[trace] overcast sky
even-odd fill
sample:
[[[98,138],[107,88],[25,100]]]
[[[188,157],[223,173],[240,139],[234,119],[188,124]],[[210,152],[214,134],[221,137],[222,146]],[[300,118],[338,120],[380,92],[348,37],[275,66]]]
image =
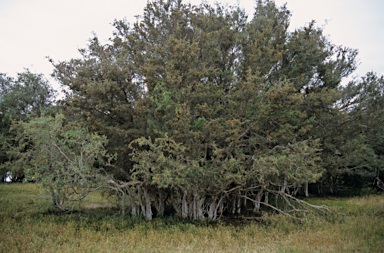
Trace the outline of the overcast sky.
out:
[[[17,72],[23,72],[23,68],[29,68],[32,72],[43,73],[54,85],[57,90],[59,86],[49,76],[53,72],[53,68],[46,58],[48,56],[57,62],[79,57],[78,48],[85,48],[94,31],[102,42],[107,42],[114,29],[111,24],[116,19],[120,20],[126,18],[131,24],[136,20],[134,16],[142,15],[146,0],[56,0],[0,0],[0,72],[15,77]],[[318,25],[325,26],[324,32],[334,44],[358,49],[360,65],[354,75],[361,76],[370,70],[384,75],[384,0],[275,0],[276,4],[280,6],[286,3],[288,8],[292,13],[290,31],[303,26],[312,20],[316,20]],[[222,2],[232,5],[240,5],[252,16],[254,8],[254,0],[230,0]],[[200,4],[202,0],[191,0],[192,4]],[[206,2],[213,3],[217,1],[211,0]]]

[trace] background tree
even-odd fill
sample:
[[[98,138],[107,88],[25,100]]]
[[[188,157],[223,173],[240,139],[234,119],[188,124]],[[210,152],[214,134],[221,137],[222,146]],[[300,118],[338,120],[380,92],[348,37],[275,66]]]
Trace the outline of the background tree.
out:
[[[9,77],[4,74],[0,74],[0,127],[1,131],[0,140],[2,144],[9,143],[10,138],[11,140],[16,134],[9,130],[13,120],[20,120],[27,121],[32,118],[37,116],[41,116],[42,112],[49,114],[55,114],[55,106],[56,92],[52,87],[48,81],[44,78],[42,74],[35,74],[26,69],[23,73],[18,73],[16,78]],[[0,159],[0,164],[1,164],[10,159],[6,154],[7,146],[2,145]],[[22,170],[14,171],[12,176],[13,180],[23,178],[22,168]],[[4,169],[0,172],[4,174],[8,171]]]
[[[42,111],[46,110],[54,106],[56,96],[56,92],[42,74],[35,74],[26,69],[25,72],[18,73],[16,79],[8,77],[4,74],[1,74],[1,98],[0,103],[1,113],[5,119],[23,120],[30,114],[41,116]]]
[[[384,120],[383,116],[384,104],[383,96],[384,86],[384,77],[371,72],[364,77],[351,81],[343,90],[344,96],[340,103],[344,111],[348,112],[348,129],[354,129],[353,133],[359,135],[363,143],[365,152],[362,153],[362,163],[357,163],[344,169],[341,174],[341,181],[344,185],[358,189],[364,187],[373,182],[373,178],[380,175],[383,169],[383,137],[384,131],[383,126]]]

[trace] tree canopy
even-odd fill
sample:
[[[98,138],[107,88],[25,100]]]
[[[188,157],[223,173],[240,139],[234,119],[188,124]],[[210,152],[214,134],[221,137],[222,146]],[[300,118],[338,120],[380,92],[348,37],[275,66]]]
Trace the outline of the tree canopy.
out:
[[[132,25],[123,20],[113,22],[116,29],[108,44],[101,44],[97,37],[90,40],[88,48],[80,50],[83,58],[55,63],[54,75],[68,91],[61,105],[68,120],[81,122],[89,131],[99,133],[108,137],[107,150],[118,158],[105,170],[114,177],[106,183],[129,208],[133,215],[142,215],[147,219],[152,219],[153,215],[163,216],[168,206],[180,217],[196,219],[207,217],[213,220],[224,213],[235,214],[246,214],[250,208],[257,213],[263,207],[287,214],[296,213],[293,217],[309,209],[325,210],[321,207],[312,206],[294,197],[301,189],[308,195],[308,184],[316,184],[319,192],[325,190],[332,193],[342,186],[362,187],[352,179],[360,175],[370,177],[374,170],[381,170],[383,126],[382,100],[383,79],[372,73],[343,87],[342,81],[357,69],[356,50],[333,44],[314,21],[292,32],[288,30],[291,15],[286,6],[278,7],[272,0],[257,1],[253,17],[248,17],[244,10],[237,7],[211,6],[205,3],[197,6],[177,0],[149,2],[141,18]]]
[[[5,74],[0,74],[0,146],[0,165],[9,160],[9,158],[6,154],[9,149],[9,145],[13,145],[12,140],[15,136],[16,133],[10,130],[12,121],[27,121],[32,118],[37,116],[41,116],[43,112],[47,114],[53,114],[55,110],[55,106],[56,92],[42,74],[33,73],[26,68],[25,71],[17,74],[17,78],[9,77]],[[13,172],[13,179],[23,177],[22,168]],[[1,177],[5,179],[5,175],[8,169],[0,170]]]

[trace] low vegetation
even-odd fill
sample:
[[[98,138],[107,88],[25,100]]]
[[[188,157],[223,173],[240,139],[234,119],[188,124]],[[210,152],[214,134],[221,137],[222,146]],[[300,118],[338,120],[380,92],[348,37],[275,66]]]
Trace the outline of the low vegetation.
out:
[[[266,212],[257,220],[227,218],[212,222],[205,220],[182,220],[172,217],[155,218],[151,223],[139,217],[122,216],[112,201],[102,197],[98,192],[91,193],[89,197],[77,203],[67,213],[54,211],[47,200],[36,198],[40,191],[39,184],[2,184],[0,188],[0,252],[382,252],[384,247],[384,194],[375,194],[346,198],[327,197],[306,199],[313,204],[330,206],[337,214],[322,216],[315,214],[307,217],[307,221],[301,222],[295,221],[286,216]]]

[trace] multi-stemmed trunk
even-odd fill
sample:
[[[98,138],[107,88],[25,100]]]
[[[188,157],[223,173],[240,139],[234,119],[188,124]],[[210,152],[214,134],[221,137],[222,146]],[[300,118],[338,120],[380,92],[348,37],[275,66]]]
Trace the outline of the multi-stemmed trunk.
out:
[[[138,195],[141,208],[142,214],[146,220],[152,220],[152,217],[153,213],[152,213],[150,197],[148,193],[148,189],[145,187],[141,188],[140,186],[138,189]],[[143,192],[143,196],[142,194]]]
[[[233,214],[238,213],[236,214],[241,214],[241,199],[240,194],[235,194],[237,195],[232,195],[231,198],[231,213]]]

